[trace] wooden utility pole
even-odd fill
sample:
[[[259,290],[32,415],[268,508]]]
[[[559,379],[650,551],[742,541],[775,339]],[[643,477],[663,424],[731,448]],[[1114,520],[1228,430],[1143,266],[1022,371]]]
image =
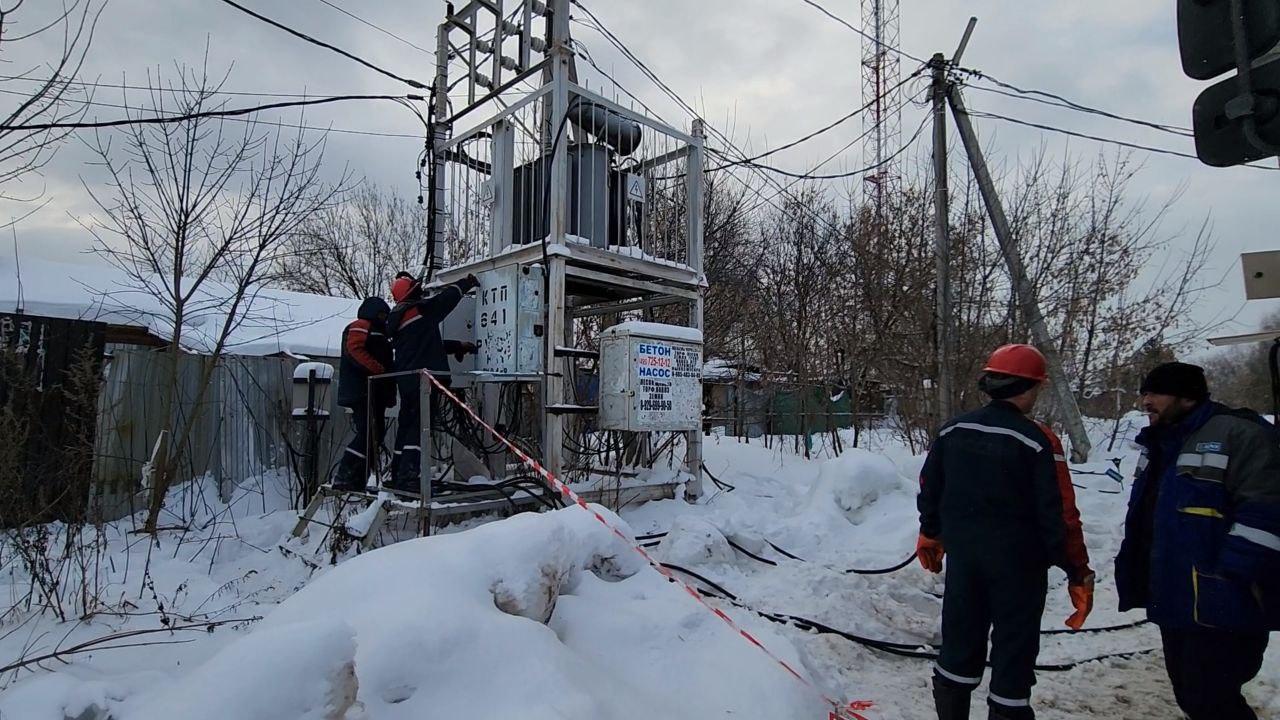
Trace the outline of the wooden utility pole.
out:
[[[936,300],[935,304],[938,426],[954,416],[954,356],[951,299],[947,151],[946,100],[947,89],[946,62],[942,53],[936,53],[932,59],[933,144],[935,235]]]
[[[1084,427],[1078,406],[1067,381],[1060,356],[1050,335],[1032,285],[1027,275],[1008,221],[990,174],[958,86],[952,85],[948,90],[948,97],[958,129],[1010,274],[1018,304],[1030,328],[1034,342],[1046,357],[1051,389],[1058,401],[1072,446],[1071,456],[1072,462],[1083,462],[1087,460],[1091,445]]]

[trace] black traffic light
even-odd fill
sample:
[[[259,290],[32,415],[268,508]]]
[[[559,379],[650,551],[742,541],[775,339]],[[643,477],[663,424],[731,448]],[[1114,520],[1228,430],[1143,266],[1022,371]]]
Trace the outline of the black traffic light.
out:
[[[1177,0],[1178,34],[1183,70],[1190,77],[1201,80],[1210,79],[1234,69],[1242,72],[1210,87],[1201,93],[1193,106],[1193,123],[1197,155],[1206,164],[1223,168],[1280,154],[1280,61],[1273,61],[1251,69],[1251,62],[1265,55],[1280,43],[1280,0]]]

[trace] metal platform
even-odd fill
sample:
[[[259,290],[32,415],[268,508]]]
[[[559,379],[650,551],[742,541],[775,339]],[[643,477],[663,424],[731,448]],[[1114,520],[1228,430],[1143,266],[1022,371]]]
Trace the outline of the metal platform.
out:
[[[639,257],[578,243],[548,246],[547,255],[563,261],[567,295],[574,297],[579,306],[639,299],[659,299],[661,304],[696,301],[700,298],[702,275],[693,268],[643,256]],[[454,266],[438,272],[430,285],[437,286],[460,280],[469,274],[476,274],[515,264],[524,265],[543,262],[545,258],[541,244],[528,244],[508,248],[493,256]]]
[[[340,490],[327,485],[321,487],[304,510],[290,534],[291,538],[301,538],[312,524],[321,525],[330,532],[339,531],[358,541],[362,550],[370,549],[387,519],[396,514],[415,514],[425,534],[430,535],[432,530],[464,518],[507,511],[517,512],[545,507],[549,491],[544,488],[537,491],[524,488],[509,488],[510,497],[495,488],[479,488],[473,492],[446,491],[432,497],[424,512],[420,496],[415,493],[382,491],[378,493]],[[351,534],[347,528],[344,510],[356,505],[366,508],[376,503],[380,507],[363,535]],[[316,517],[327,501],[334,507],[331,524],[319,522]]]
[[[474,491],[445,491],[434,495],[424,514],[419,495],[414,493],[366,492],[339,490],[327,485],[321,487],[302,513],[290,534],[290,538],[302,538],[312,525],[324,527],[328,533],[341,532],[358,543],[362,552],[374,548],[374,542],[389,519],[402,515],[417,515],[419,524],[427,528],[426,534],[455,522],[476,516],[544,510],[553,492],[547,488],[509,488],[510,498],[497,489],[481,487]],[[648,484],[625,480],[617,487],[599,487],[575,491],[585,502],[620,507],[656,500],[675,498],[676,483]],[[348,515],[343,512],[354,507],[365,509],[375,504],[379,506],[364,535],[351,534],[347,526]],[[333,507],[330,524],[320,520],[316,517],[327,502]],[[280,549],[290,555],[298,555],[296,549],[283,544]],[[608,482],[606,478],[596,486]]]

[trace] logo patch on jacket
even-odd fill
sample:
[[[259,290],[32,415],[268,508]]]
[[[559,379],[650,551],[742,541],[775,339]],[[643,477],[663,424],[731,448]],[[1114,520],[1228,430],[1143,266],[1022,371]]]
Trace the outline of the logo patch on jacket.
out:
[[[1196,444],[1195,451],[1199,453],[1221,453],[1223,449],[1223,443],[1215,441],[1213,442],[1203,442]]]

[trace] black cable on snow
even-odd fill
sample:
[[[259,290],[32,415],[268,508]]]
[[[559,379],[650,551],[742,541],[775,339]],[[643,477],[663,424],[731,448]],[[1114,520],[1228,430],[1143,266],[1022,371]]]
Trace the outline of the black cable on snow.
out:
[[[715,592],[699,589],[700,594],[728,601],[736,607],[749,611],[764,619],[780,624],[788,624],[820,634],[833,634],[860,645],[896,656],[935,661],[938,657],[937,646],[929,644],[905,643],[870,638],[839,629],[805,617],[781,613],[773,613],[757,610],[745,604],[734,594],[713,581],[695,572],[674,564],[662,563],[663,567],[683,573],[712,588]],[[1034,670],[1048,672],[1064,672],[1088,663],[1102,660],[1127,658],[1154,652],[1159,648],[1150,648],[1138,650],[1110,653],[1064,663],[1042,663],[1035,665]],[[1093,633],[1140,626],[1143,621],[1125,626],[1092,629]],[[1041,631],[1053,634],[1058,631]],[[1088,629],[1075,632],[1089,632]]]
[[[903,569],[909,565],[916,557],[914,550],[906,559],[892,566],[884,568],[864,569],[851,568],[840,571],[846,574],[873,575],[889,574]],[[791,559],[801,562],[809,562],[789,552],[770,541],[765,540],[774,550]],[[776,565],[776,563],[770,562],[770,564]]]
[[[667,569],[676,571],[692,577],[710,587],[720,594],[721,599],[726,599],[735,602],[739,602],[738,597],[723,587],[703,576],[695,572],[681,566],[675,564],[662,562],[661,566]]]
[[[916,555],[914,551],[910,556],[897,564],[886,568],[864,569],[852,568],[838,571],[847,574],[874,575],[889,574],[904,569],[915,559]],[[726,537],[728,544],[736,550],[757,561],[772,566],[778,566],[777,561],[768,559],[748,550],[730,538]],[[650,534],[636,536],[636,540],[646,548],[658,544],[654,541],[667,537],[668,532]],[[766,539],[766,543],[776,551],[788,558],[800,562],[809,562],[804,559],[789,552],[770,541]]]
[[[701,465],[702,472],[721,490],[727,492],[731,492],[736,489],[736,486],[721,480],[711,473],[705,464],[705,461]]]
[[[778,566],[777,562],[758,555],[748,550],[730,538],[726,537],[726,539],[729,545],[736,550],[759,562],[772,566]]]

